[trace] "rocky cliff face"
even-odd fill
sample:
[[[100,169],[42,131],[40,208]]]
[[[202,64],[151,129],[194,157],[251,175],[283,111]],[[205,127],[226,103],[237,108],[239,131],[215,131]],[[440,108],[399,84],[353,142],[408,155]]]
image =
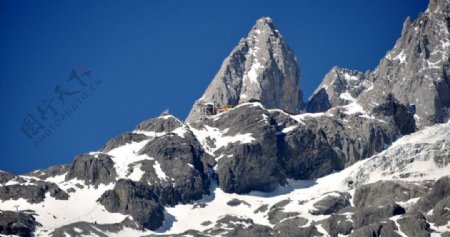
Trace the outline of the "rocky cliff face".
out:
[[[416,120],[418,127],[422,127],[433,124],[443,122],[448,116],[448,109],[450,106],[450,98],[449,59],[450,53],[449,15],[450,11],[448,1],[434,0],[430,2],[428,10],[420,15],[415,21],[411,21],[410,18],[406,19],[401,36],[392,50],[387,53],[373,73],[376,79],[373,89],[364,93],[360,100],[364,104],[376,103],[373,98],[377,94],[390,92],[402,103],[406,105],[414,105],[416,112]]]
[[[215,168],[218,175],[219,186],[226,192],[246,193],[252,191],[271,191],[277,186],[285,184],[287,179],[307,179],[319,177],[344,168],[359,160],[370,156],[382,150],[398,137],[400,133],[393,119],[382,121],[370,117],[363,111],[356,112],[344,110],[334,113],[291,115],[276,109],[268,110],[259,103],[255,102],[241,105],[226,113],[220,114],[203,122],[189,124],[191,129],[207,151],[216,158],[217,164]]]
[[[358,71],[334,67],[325,77],[322,82],[314,92],[312,96],[308,99],[306,106],[306,111],[311,113],[320,112],[324,112],[333,107],[346,105],[355,101],[363,91],[371,87],[373,83],[373,78],[369,72],[365,74]]]
[[[202,118],[202,109],[205,104],[212,103],[218,108],[222,108],[225,106],[234,106],[240,103],[258,100],[267,108],[281,108],[296,114],[301,107],[302,101],[302,94],[299,89],[300,79],[300,73],[296,57],[270,18],[265,17],[258,20],[245,39],[241,39],[239,43],[224,61],[219,71],[210,84],[201,98],[195,102],[186,120],[187,124]]]
[[[419,15],[418,19],[412,21],[408,17],[404,23],[402,32],[393,49],[388,52],[374,71],[365,73],[343,69],[334,68],[326,75],[324,80],[309,99],[307,103],[307,111],[314,112],[324,111],[332,107],[347,104],[355,100],[369,112],[385,99],[386,95],[390,94],[403,105],[412,108],[414,113],[416,126],[420,128],[445,121],[449,117],[450,97],[449,61],[450,51],[450,35],[449,31],[450,19],[449,3],[445,0],[431,0],[427,11]]]
[[[178,236],[411,236],[450,235],[449,215],[450,199],[449,165],[450,161],[450,122],[427,127],[423,126],[445,121],[448,104],[448,26],[449,1],[431,1],[428,10],[414,22],[406,21],[402,36],[374,71],[365,73],[334,67],[307,102],[307,113],[294,114],[300,110],[299,71],[296,59],[270,18],[262,18],[232,52],[202,97],[194,105],[186,123],[168,114],[141,122],[134,130],[123,133],[107,142],[101,149],[75,157],[73,164],[56,166],[22,175],[0,171],[0,234],[17,234],[25,236],[78,236],[87,235],[110,236],[161,235]],[[234,105],[228,110],[202,117],[203,106],[211,102],[217,107]]]

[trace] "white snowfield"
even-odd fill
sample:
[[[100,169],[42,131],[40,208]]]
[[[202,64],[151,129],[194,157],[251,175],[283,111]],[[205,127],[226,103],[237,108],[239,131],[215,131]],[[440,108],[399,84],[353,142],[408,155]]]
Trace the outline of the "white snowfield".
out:
[[[218,128],[211,127],[205,124],[202,129],[196,129],[192,127],[190,129],[204,148],[205,151],[214,156],[216,151],[221,148],[226,146],[231,143],[239,143],[243,144],[246,143],[250,143],[256,139],[253,138],[251,133],[238,134],[231,136],[226,135],[228,129],[223,130],[219,130]],[[210,140],[213,142],[213,146],[209,145],[208,140]]]
[[[335,191],[353,193],[356,186],[385,179],[411,181],[435,180],[443,176],[450,175],[450,123],[435,125],[399,139],[384,151],[370,158],[360,161],[345,169],[315,180],[290,180],[288,185],[281,187],[269,193],[254,192],[244,195],[224,193],[217,185],[212,185],[211,194],[191,204],[166,207],[166,215],[176,217],[167,219],[162,228],[156,232],[135,230],[126,228],[117,233],[106,233],[110,236],[135,236],[147,234],[171,234],[184,232],[189,229],[204,230],[213,227],[215,221],[226,215],[233,215],[251,219],[257,224],[272,226],[268,219],[268,210],[254,213],[262,205],[270,206],[282,200],[291,200],[284,208],[288,212],[298,212],[301,217],[308,219],[309,223],[327,218],[327,215],[313,215],[309,212],[315,208],[311,205],[327,195],[336,195]],[[60,188],[66,191],[71,188],[76,192],[70,192],[70,200],[56,200],[48,195],[42,203],[30,204],[25,199],[0,201],[0,210],[15,210],[15,206],[19,205],[20,210],[33,210],[36,214],[36,220],[43,225],[37,228],[36,236],[47,236],[54,229],[68,224],[80,221],[103,223],[117,223],[131,216],[108,212],[96,201],[104,192],[113,188],[113,184],[107,185],[100,185],[96,188],[92,186],[87,186],[80,180],[64,181],[64,174],[45,180],[58,184]],[[137,165],[131,174],[127,172],[129,165],[136,161],[153,158],[135,153],[146,143],[140,142],[127,144],[121,147],[111,150],[108,154],[113,156],[117,173],[121,177],[139,181],[142,172]],[[207,136],[211,136],[215,139],[217,144],[225,145],[234,141],[231,137],[221,136],[224,132],[206,126],[205,130],[192,130],[199,140],[204,140]],[[234,207],[226,204],[233,199],[238,199],[249,204],[243,203]],[[159,167],[154,167],[161,179],[166,179],[164,172]],[[435,161],[432,154],[442,154],[443,160]],[[247,134],[243,134],[244,141],[251,142],[252,138]],[[27,180],[36,178],[26,176],[20,176]],[[354,186],[347,187],[348,181],[352,181]],[[205,207],[195,207],[200,203],[205,203]],[[215,149],[205,147],[213,154]],[[407,201],[410,205],[419,199]],[[328,236],[320,226],[319,231]],[[450,224],[447,225],[439,229],[450,228]],[[81,183],[85,188],[78,188]],[[180,136],[185,133],[177,132]],[[13,180],[7,184],[14,184]],[[283,132],[289,132],[290,128]]]

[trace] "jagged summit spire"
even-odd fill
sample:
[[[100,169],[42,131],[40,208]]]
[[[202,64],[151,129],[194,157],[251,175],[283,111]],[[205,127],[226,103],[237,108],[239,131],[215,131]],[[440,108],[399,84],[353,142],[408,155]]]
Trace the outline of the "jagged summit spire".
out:
[[[272,19],[269,17],[263,17],[259,19],[258,19],[252,29],[251,32],[258,30],[265,30],[274,31],[278,31],[275,26]]]
[[[273,22],[272,18],[268,17],[261,17],[261,18],[257,20],[255,26],[258,25],[263,25],[261,24],[269,25],[273,25]]]
[[[275,26],[272,19],[268,17],[264,17],[257,20],[246,38],[242,39],[229,55],[224,61],[218,73],[210,84],[201,98],[196,101],[189,115],[185,122],[192,122],[201,118],[204,105],[211,104],[218,108],[229,106],[233,106],[240,103],[257,100],[261,102],[266,108],[277,108],[286,110],[295,113],[300,109],[302,96],[299,90],[300,76],[299,69],[296,57]]]
[[[248,35],[247,40],[255,37],[262,38],[262,37],[267,39],[268,38],[272,37],[273,38],[282,38],[282,36],[274,24],[272,19],[269,17],[263,17],[259,19],[258,19],[252,28]]]

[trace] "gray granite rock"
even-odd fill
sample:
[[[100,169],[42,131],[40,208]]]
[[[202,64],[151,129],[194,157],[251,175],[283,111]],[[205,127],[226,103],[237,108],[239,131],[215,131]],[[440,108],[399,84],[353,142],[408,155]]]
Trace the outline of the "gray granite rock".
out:
[[[235,198],[227,202],[227,205],[232,207],[242,205],[240,204],[246,205],[250,207],[251,206],[248,202]]]
[[[323,195],[319,201],[317,201],[313,204],[314,210],[311,211],[311,214],[316,215],[329,215],[335,213],[336,213],[340,210],[350,205],[350,201],[349,200],[351,197],[349,193],[334,192],[332,193],[328,193]]]
[[[379,222],[396,215],[400,215],[405,213],[405,209],[400,206],[396,204],[386,204],[386,205],[375,207],[367,207],[359,209],[355,213],[352,217],[353,225],[355,230],[368,225]]]
[[[245,39],[241,39],[239,43],[224,61],[220,69],[206,90],[202,97],[195,102],[188,117],[185,121],[189,123],[201,119],[203,106],[212,102],[216,107],[221,108],[227,105],[234,106],[239,103],[257,100],[261,102],[266,108],[278,108],[297,113],[301,107],[302,103],[302,94],[299,89],[300,79],[300,74],[297,60],[293,52],[289,47],[281,34],[276,28],[272,20],[266,16],[258,20]]]
[[[33,171],[25,175],[38,178],[42,180],[53,177],[66,174],[70,167],[71,166],[66,164],[64,165],[58,165],[52,166],[46,169],[36,170]]]
[[[227,131],[226,136],[234,136],[240,134],[248,134],[255,140],[250,143],[242,143],[240,142],[230,143],[226,146],[221,148],[216,152],[217,156],[227,157],[218,161],[217,168],[218,179],[220,188],[226,192],[245,193],[252,191],[270,191],[281,184],[285,184],[285,180],[278,165],[278,160],[277,156],[278,150],[277,143],[276,128],[266,119],[269,115],[267,111],[261,107],[249,104],[244,106],[237,108],[221,116],[220,119],[208,121],[210,126]]]
[[[307,112],[315,113],[316,112],[324,112],[328,110],[334,106],[330,103],[330,99],[326,89],[324,88],[317,88],[313,95],[309,98],[306,104],[305,108]]]
[[[143,134],[139,134],[130,132],[125,132],[107,142],[105,146],[100,149],[100,151],[106,153],[110,151],[115,148],[122,146],[129,143],[136,142],[140,142],[145,140],[149,138]]]
[[[371,86],[373,79],[369,73],[364,74],[360,72],[353,70],[341,68],[335,66],[325,76],[323,80],[308,100],[306,106],[306,111],[314,113],[319,112],[324,112],[333,107],[345,105],[352,103],[363,91]]]
[[[65,181],[76,178],[82,180],[87,184],[97,185],[100,184],[107,184],[115,181],[116,177],[116,172],[114,167],[114,163],[109,155],[101,153],[95,154],[84,154],[76,157],[74,161],[70,167],[66,175]]]
[[[411,237],[429,237],[431,232],[430,227],[430,226],[427,222],[427,221],[423,215],[417,212],[416,212],[409,214],[397,220],[398,226],[399,224],[399,229],[408,236]]]
[[[288,237],[301,236],[309,237],[316,236],[323,236],[317,231],[316,227],[312,225],[304,227],[302,227],[308,223],[309,222],[305,219],[300,217],[295,217],[281,222],[277,224],[273,227],[273,230],[274,236],[284,236]]]
[[[116,212],[124,214],[128,214],[132,216],[134,221],[142,228],[146,228],[151,230],[155,230],[163,224],[164,218],[164,207],[158,202],[159,198],[151,187],[146,185],[128,180],[119,180],[115,185],[113,190],[106,191],[99,199],[98,202],[104,206],[109,212]]]
[[[248,227],[238,227],[234,229],[227,233],[226,237],[253,237],[266,236],[270,237],[275,235],[272,235],[270,227],[261,225],[252,225]]]
[[[22,212],[22,211],[18,213],[10,211],[0,211],[0,235],[5,235],[7,236],[12,235],[26,237],[30,237],[34,236],[34,232],[37,226],[41,226],[35,219],[33,215],[26,213]]]
[[[263,213],[267,211],[268,209],[268,204],[264,204],[260,206],[254,211],[255,215],[257,213],[261,213],[259,212]]]
[[[214,160],[205,152],[190,130],[186,130],[183,136],[170,133],[156,139],[150,141],[137,153],[140,155],[145,154],[155,159],[167,178],[159,177],[156,171],[148,172],[143,176],[142,180],[153,184],[154,187],[161,187],[162,200],[169,205],[176,205],[178,202],[187,203],[201,198],[203,194],[208,194],[211,180],[209,169],[214,164]],[[153,161],[149,161],[149,165],[144,163],[143,170],[153,169]],[[151,180],[159,180],[159,186]]]
[[[222,136],[229,137],[244,135],[251,137],[251,142],[231,142],[221,147],[216,147],[217,141],[209,140],[207,146],[214,148],[216,157],[223,157],[218,160],[216,171],[218,176],[220,188],[227,192],[244,193],[252,191],[270,191],[279,186],[286,184],[286,178],[301,179],[317,178],[336,171],[341,170],[357,161],[368,157],[381,151],[401,134],[393,121],[385,122],[352,114],[328,115],[306,117],[300,121],[279,110],[269,110],[263,107],[258,103],[248,103],[240,106],[213,119],[208,119],[201,123],[191,123],[190,125],[193,129],[202,130],[206,126],[221,131],[225,131]]]
[[[428,188],[422,185],[411,183],[402,182],[394,181],[379,181],[374,183],[363,185],[356,188],[353,198],[353,204],[357,207],[376,207],[387,203],[396,202],[403,202],[409,200],[413,198],[420,197],[428,192]]]
[[[286,134],[279,136],[278,143],[279,149],[278,153],[281,158],[281,166],[284,172],[288,177],[296,179],[308,179],[321,177],[325,175],[345,168],[359,160],[369,157],[383,150],[398,137],[398,131],[393,123],[385,123],[374,119],[370,119],[356,115],[352,115],[340,114],[342,115],[332,116],[325,115],[313,117],[305,117],[297,128]],[[277,121],[281,118],[274,118]]]
[[[432,215],[429,217],[430,221],[434,223],[439,226],[444,225],[446,225],[450,220],[450,196],[448,196],[438,202],[433,209]]]
[[[328,232],[328,234],[332,237],[337,237],[340,235],[346,235],[350,234],[353,229],[353,225],[352,220],[347,218],[347,216],[343,215],[331,215],[330,217],[318,223]]]
[[[12,199],[15,200],[22,198],[26,200],[30,203],[40,203],[46,198],[46,194],[49,193],[51,197],[52,197],[58,200],[67,200],[69,197],[69,195],[58,187],[56,184],[42,181],[38,181],[33,184],[17,184],[0,186],[0,200],[4,200],[3,201]]]
[[[287,205],[292,201],[287,199],[285,200],[279,201],[279,202],[270,207],[267,217],[270,223],[274,225],[281,222],[285,219],[301,215],[297,212],[290,212],[284,208]]]
[[[450,196],[450,176],[445,176],[436,181],[433,186],[431,190],[426,194],[420,198],[418,202],[414,205],[414,209],[416,209],[421,212],[425,213],[432,209],[442,200]]]
[[[358,229],[356,229],[348,236],[353,237],[380,237],[384,236],[395,237],[401,237],[401,235],[400,235],[396,232],[398,229],[396,225],[393,221],[389,220],[386,221],[381,223],[376,223],[368,225]]]
[[[401,103],[395,98],[393,94],[390,93],[385,96],[381,96],[382,100],[381,100],[379,105],[373,107],[371,112],[375,115],[382,118],[384,120],[392,120],[399,130],[402,135],[406,135],[416,131],[416,123],[414,118],[415,112],[415,105],[407,106]]]
[[[136,130],[144,131],[161,133],[162,132],[170,132],[182,126],[182,123],[178,119],[171,115],[165,115],[159,117],[146,120],[140,123],[136,128]]]
[[[378,98],[384,93],[393,93],[395,97],[403,104],[408,105],[415,105],[417,126],[420,128],[433,124],[443,122],[448,118],[448,109],[450,106],[450,76],[449,78],[450,71],[449,66],[450,48],[447,43],[450,42],[450,35],[448,30],[449,20],[448,15],[450,12],[450,2],[443,0],[431,0],[429,4],[429,10],[419,15],[417,19],[413,21],[408,17],[404,23],[402,32],[393,49],[387,53],[373,73],[375,78],[374,87],[369,91],[363,92],[358,100],[363,104],[370,107],[373,104],[379,103]]]
[[[118,233],[126,227],[134,229],[137,229],[133,222],[127,218],[123,221],[119,223],[109,224],[101,224],[85,222],[76,222],[56,228],[48,236],[55,237],[78,236],[93,236],[106,237],[113,233]]]
[[[17,177],[15,174],[8,172],[4,171],[0,171],[0,184],[4,184],[13,179]]]

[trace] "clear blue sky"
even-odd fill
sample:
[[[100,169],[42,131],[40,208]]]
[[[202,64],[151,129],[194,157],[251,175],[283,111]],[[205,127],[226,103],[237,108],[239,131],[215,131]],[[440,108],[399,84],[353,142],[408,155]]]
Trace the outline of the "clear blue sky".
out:
[[[145,0],[128,1],[61,0],[47,1],[1,0],[0,5],[0,90],[1,116],[0,169],[20,173],[57,164],[71,163],[75,155],[98,149],[110,138],[122,132],[132,130],[138,122],[158,115],[167,107],[176,117],[185,118],[192,104],[203,92],[219,68],[223,60],[240,39],[246,35],[256,20],[264,15],[272,17],[276,25],[298,57],[302,76],[301,86],[307,98],[333,65],[366,71],[375,67],[387,50],[391,49],[401,32],[403,22],[408,15],[415,19],[418,13],[426,9],[427,0],[386,0],[382,1],[336,0],[275,1],[255,0],[207,0],[201,1]],[[47,131],[51,124],[55,127],[47,138],[36,147],[32,140]],[[75,103],[77,109],[68,112]],[[75,73],[68,81],[73,68]],[[38,105],[44,113],[38,113]],[[44,103],[52,105],[54,111]],[[65,113],[65,118],[58,117]]]

